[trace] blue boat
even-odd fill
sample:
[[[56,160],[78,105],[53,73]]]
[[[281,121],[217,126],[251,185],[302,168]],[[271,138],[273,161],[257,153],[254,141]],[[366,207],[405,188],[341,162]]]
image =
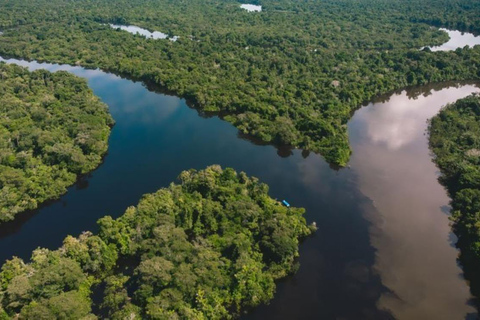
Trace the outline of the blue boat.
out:
[[[282,202],[286,207],[290,207],[290,204],[285,200],[282,201]]]

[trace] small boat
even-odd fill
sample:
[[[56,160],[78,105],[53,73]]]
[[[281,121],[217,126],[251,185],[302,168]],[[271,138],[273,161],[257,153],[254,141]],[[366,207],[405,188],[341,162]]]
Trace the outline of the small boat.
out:
[[[285,200],[282,201],[282,202],[286,207],[290,207],[290,204]]]

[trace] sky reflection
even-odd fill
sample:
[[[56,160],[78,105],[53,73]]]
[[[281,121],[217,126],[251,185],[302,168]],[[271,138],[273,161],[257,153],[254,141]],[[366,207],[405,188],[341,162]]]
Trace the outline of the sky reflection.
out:
[[[462,271],[456,263],[457,250],[451,246],[450,228],[448,218],[444,211],[450,201],[443,187],[437,183],[437,168],[431,160],[426,134],[427,120],[436,114],[442,106],[480,90],[471,84],[463,86],[438,89],[434,94],[419,96],[415,99],[410,98],[406,91],[394,95],[386,102],[372,104],[356,112],[349,125],[350,136],[354,153],[351,163],[352,168],[358,177],[359,188],[363,194],[372,199],[374,207],[365,213],[365,217],[372,222],[370,237],[372,245],[377,249],[375,266],[384,284],[391,292],[382,295],[378,303],[379,309],[389,309],[397,319],[459,319],[460,314],[466,315],[476,311],[466,303],[471,298],[468,287],[461,275]]]

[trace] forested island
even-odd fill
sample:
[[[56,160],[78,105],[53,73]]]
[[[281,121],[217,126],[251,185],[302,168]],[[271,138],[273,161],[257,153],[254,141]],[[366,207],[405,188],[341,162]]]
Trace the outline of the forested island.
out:
[[[113,122],[106,105],[99,100],[88,87],[86,81],[65,72],[50,73],[44,70],[30,72],[25,68],[0,62],[0,222],[11,220],[20,212],[37,208],[44,201],[57,198],[66,192],[66,188],[74,183],[78,176],[90,172],[98,166],[107,150],[109,133]]]
[[[0,43],[0,55],[100,68],[159,86],[168,91],[186,98],[199,110],[219,113],[243,133],[255,136],[266,142],[297,147],[319,152],[331,163],[345,165],[350,155],[346,125],[354,110],[374,96],[409,86],[452,80],[480,79],[480,48],[464,48],[449,52],[432,52],[422,47],[440,44],[448,40],[447,34],[435,28],[440,26],[480,33],[480,2],[472,0],[451,1],[447,0],[371,0],[353,1],[337,0],[315,1],[266,0],[253,2],[262,5],[262,12],[249,12],[241,8],[238,1],[195,0],[185,1],[161,0],[104,0],[92,1],[42,0],[22,1],[0,0],[0,29],[3,33]],[[176,41],[150,39],[111,27],[107,24],[132,25],[178,37]]]
[[[434,160],[440,169],[442,174],[439,181],[446,186],[451,198],[453,229],[458,238],[457,246],[461,253],[459,258],[464,270],[466,278],[470,281],[471,290],[474,295],[480,296],[480,164],[480,95],[476,94],[460,100],[447,106],[435,117],[431,120],[430,129],[430,146],[434,154]]]
[[[107,216],[98,220],[99,230],[98,236],[86,231],[77,238],[68,236],[59,250],[38,249],[34,251],[30,262],[15,258],[6,262],[0,271],[0,319],[16,318],[23,319],[94,319],[98,317],[114,319],[234,319],[243,311],[271,300],[276,286],[274,281],[296,271],[299,241],[313,232],[316,227],[307,225],[303,217],[304,209],[284,206],[268,196],[268,187],[257,179],[229,168],[223,169],[219,166],[211,166],[201,171],[192,170],[181,172],[178,183],[144,196],[136,207],[130,207],[118,220]]]

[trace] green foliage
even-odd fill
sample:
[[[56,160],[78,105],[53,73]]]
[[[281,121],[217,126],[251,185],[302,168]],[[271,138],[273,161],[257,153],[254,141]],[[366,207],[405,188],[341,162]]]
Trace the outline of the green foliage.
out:
[[[268,196],[268,187],[243,173],[237,174],[233,169],[211,166],[202,171],[189,170],[180,173],[180,183],[144,196],[136,207],[130,207],[118,220],[106,217],[99,220],[100,231],[98,237],[86,231],[77,238],[68,236],[59,250],[36,249],[29,264],[16,257],[3,265],[0,276],[0,311],[11,317],[17,314],[26,319],[76,319],[93,317],[92,310],[99,310],[97,316],[118,319],[137,317],[148,319],[230,319],[240,315],[241,310],[259,305],[272,299],[275,289],[275,280],[295,271],[299,240],[312,232],[303,218],[304,210],[299,208],[287,208]]]
[[[49,199],[57,198],[66,191],[67,187],[75,182],[77,175],[86,173],[94,169],[100,164],[102,155],[106,152],[110,128],[113,122],[105,105],[101,103],[87,86],[85,81],[65,72],[50,73],[44,70],[30,72],[26,69],[15,65],[7,65],[0,62],[0,222],[13,219],[16,213],[29,209],[34,209],[41,203]]]
[[[447,187],[452,199],[452,219],[454,223],[453,227],[458,239],[457,246],[461,249],[460,261],[464,267],[465,275],[471,282],[471,289],[474,295],[480,296],[480,254],[480,95],[473,95],[447,106],[435,117],[431,120],[430,131],[430,146],[435,155],[435,160],[442,173],[440,180]]]
[[[480,4],[474,0],[428,0],[424,1],[402,0],[308,0],[304,1],[276,0],[261,0],[263,12],[250,14],[241,8],[236,0],[104,0],[92,1],[42,0],[22,1],[0,0],[0,27],[4,32],[0,46],[0,54],[43,61],[58,62],[103,69],[159,85],[176,94],[187,98],[199,109],[227,114],[225,118],[241,131],[271,143],[290,145],[322,153],[329,162],[345,166],[350,156],[346,125],[354,110],[377,95],[408,86],[451,80],[479,79],[480,75],[480,49],[461,49],[451,52],[431,52],[419,49],[424,46],[442,44],[448,36],[430,25],[450,27],[480,33]],[[109,27],[106,23],[129,24],[178,36],[178,41],[148,39]],[[60,147],[59,151],[69,154],[73,151]]]
[[[63,248],[65,252],[65,255],[77,261],[81,265],[83,270],[90,273],[101,273],[105,270],[110,270],[115,266],[118,256],[118,254],[114,245],[107,245],[102,239],[97,236],[93,236],[90,232],[86,232],[77,238],[69,236],[64,240]]]
[[[33,254],[31,263],[25,264],[17,257],[3,265],[0,275],[2,281],[1,300],[2,308],[11,315],[19,312],[22,319],[79,319],[90,314],[90,307],[89,290],[86,295],[82,287],[90,287],[90,280],[82,271],[78,263],[66,257],[59,251],[51,251],[43,249],[36,249]]]
[[[60,320],[81,319],[96,319],[90,312],[90,303],[76,291],[70,291],[68,292],[63,292],[47,300],[34,301],[24,308],[22,310],[19,319],[56,319]]]

